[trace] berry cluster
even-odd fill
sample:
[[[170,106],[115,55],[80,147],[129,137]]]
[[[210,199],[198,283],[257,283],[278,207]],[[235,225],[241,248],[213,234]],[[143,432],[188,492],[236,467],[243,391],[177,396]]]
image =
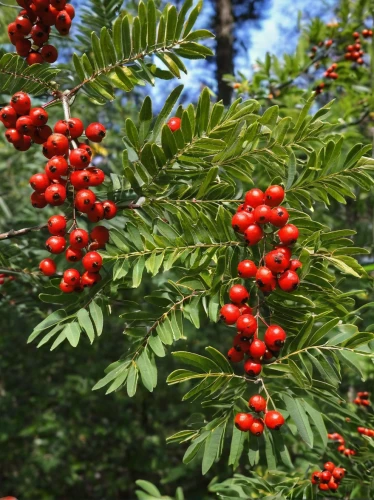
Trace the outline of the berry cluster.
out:
[[[336,441],[340,444],[339,445],[337,449],[340,453],[344,454],[345,456],[356,455],[356,451],[353,450],[345,447],[345,440],[340,434],[336,433],[331,433],[333,434],[328,434],[328,439],[335,441]]]
[[[254,416],[250,413],[240,413],[236,414],[234,421],[236,428],[243,432],[249,432],[254,435],[259,436],[263,434],[265,426],[271,430],[279,430],[285,421],[283,416],[277,411],[267,411],[267,401],[260,395],[254,395],[249,400],[248,405],[251,410],[257,413],[264,413],[264,418]]]
[[[330,462],[325,462],[323,471],[314,471],[311,476],[311,480],[312,484],[318,484],[319,490],[324,491],[337,491],[339,487],[341,480],[344,478],[346,471],[345,469],[340,467],[336,467],[334,463]]]
[[[353,403],[359,406],[370,406],[371,404],[369,400],[369,393],[365,391],[363,392],[358,392],[356,397]]]
[[[345,59],[354,61],[358,64],[362,65],[364,62],[363,58],[364,52],[361,45],[360,40],[359,42],[360,35],[357,31],[353,33],[353,38],[355,39],[355,43],[347,46],[345,55]],[[369,30],[365,30],[365,32],[367,31]]]
[[[370,429],[362,427],[358,427],[357,430],[360,434],[370,437],[374,437],[374,429]]]
[[[6,279],[8,279],[8,281],[12,281],[16,279],[15,276],[11,275],[7,275],[2,273],[0,275],[0,285],[2,285],[4,284]]]
[[[324,77],[327,78],[333,79],[337,79],[339,75],[338,74],[336,70],[337,70],[338,66],[336,63],[332,63],[327,69],[324,74]]]
[[[16,47],[16,51],[19,56],[26,57],[26,61],[28,65],[47,63],[54,63],[58,57],[57,49],[53,45],[47,44],[50,36],[51,26],[55,26],[60,35],[67,36],[69,33],[75,13],[74,7],[65,0],[17,0],[17,2],[23,9],[19,13],[15,21],[8,25],[8,33],[10,41]]]

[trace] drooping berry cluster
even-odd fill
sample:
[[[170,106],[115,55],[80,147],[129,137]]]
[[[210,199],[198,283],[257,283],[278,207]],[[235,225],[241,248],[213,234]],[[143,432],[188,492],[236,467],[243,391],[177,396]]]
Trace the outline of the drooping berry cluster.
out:
[[[59,34],[66,37],[69,33],[75,13],[74,7],[65,0],[17,0],[17,2],[23,9],[19,13],[14,22],[8,24],[8,33],[10,41],[16,47],[16,51],[18,55],[26,58],[26,61],[28,65],[47,63],[54,63],[58,57],[57,49],[53,45],[47,44],[50,36],[52,26],[55,26]]]
[[[248,404],[249,408],[254,412],[264,414],[264,419],[250,413],[240,413],[236,414],[234,421],[236,428],[243,432],[249,432],[254,435],[259,436],[263,433],[265,426],[271,430],[279,430],[285,421],[283,416],[277,411],[267,411],[267,402],[261,395],[257,394],[250,398]]]
[[[356,455],[356,451],[345,447],[345,440],[340,434],[336,433],[331,433],[333,434],[328,434],[328,439],[339,442],[339,445],[337,449],[340,453],[344,454],[345,456]]]
[[[322,491],[337,491],[343,478],[344,478],[346,471],[345,469],[340,467],[336,467],[333,462],[326,462],[322,471],[314,471],[311,476],[311,480],[312,484],[318,485],[318,489]]]
[[[364,58],[363,60],[364,52],[360,40],[360,33],[354,31],[353,36],[355,43],[347,46],[345,55],[345,59],[355,61],[356,63],[361,65],[364,64]],[[362,32],[362,36],[365,38],[371,37],[373,34],[373,30],[364,29]]]
[[[333,63],[327,68],[324,74],[325,79],[326,78],[335,79],[333,80],[338,79],[339,76],[336,70],[337,70],[338,66],[337,63]]]
[[[369,392],[365,391],[363,392],[358,392],[356,397],[353,403],[359,406],[370,406],[371,404],[369,400]]]

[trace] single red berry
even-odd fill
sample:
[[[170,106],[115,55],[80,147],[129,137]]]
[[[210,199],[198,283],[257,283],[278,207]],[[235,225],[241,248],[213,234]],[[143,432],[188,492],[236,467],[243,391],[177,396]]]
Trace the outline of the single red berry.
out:
[[[54,179],[59,180],[61,176],[66,176],[68,172],[68,164],[65,158],[61,156],[55,156],[49,160],[45,168],[45,172],[50,179]],[[74,171],[72,175],[75,173]]]
[[[56,272],[56,266],[55,262],[52,259],[49,258],[42,260],[39,265],[39,268],[42,273],[46,276],[53,276]]]
[[[242,212],[242,211],[250,213],[253,211],[253,208],[248,205],[247,205],[244,203],[243,203],[239,205],[236,211],[237,212]]]
[[[41,55],[37,52],[30,52],[26,59],[27,64],[30,66],[34,65],[35,64],[43,64],[44,60]]]
[[[15,23],[17,32],[23,34],[21,35],[26,36],[30,33],[32,28],[32,24],[30,20],[27,15],[20,15],[16,18]]]
[[[324,483],[328,483],[330,480],[332,476],[331,472],[327,470],[324,470],[321,474],[320,480]]]
[[[85,213],[86,213],[93,207],[96,200],[96,196],[95,195],[91,190],[87,189],[83,189],[77,192],[75,199],[75,206],[80,212]]]
[[[272,272],[269,268],[263,266],[259,268],[258,269],[255,277],[256,279],[256,284],[261,288],[265,287],[265,286],[273,283],[275,279]]]
[[[32,175],[29,181],[31,187],[36,191],[40,193],[45,192],[45,191],[50,184],[50,181],[47,175],[43,173],[39,173]]]
[[[253,422],[254,418],[251,414],[245,413],[239,413],[235,415],[234,424],[236,428],[243,432],[248,432]]]
[[[253,310],[252,309],[248,304],[244,304],[239,308],[241,315],[248,314],[252,314]]]
[[[76,148],[78,149],[75,149],[70,152],[70,156],[69,158],[71,166],[78,170],[83,169],[89,165],[91,160],[91,158],[88,152],[81,148]]]
[[[70,17],[66,11],[62,10],[60,12],[56,18],[56,25],[55,23],[56,28],[60,34],[64,36],[68,35],[71,27],[72,22]]]
[[[10,103],[10,105],[14,108],[18,115],[27,115],[29,112],[31,108],[31,100],[29,96],[24,92],[21,91],[16,93],[12,96]]]
[[[257,322],[254,316],[250,314],[242,314],[237,320],[236,325],[237,331],[247,336],[252,336],[257,330],[257,326],[258,328]]]
[[[22,57],[26,57],[29,53],[32,45],[31,41],[27,39],[23,39],[16,42],[16,51],[18,55]]]
[[[267,404],[266,400],[260,395],[253,395],[249,400],[248,404],[251,409],[256,412],[263,412],[266,410]]]
[[[97,201],[95,203],[87,213],[87,216],[90,222],[92,222],[96,223],[104,219],[105,214],[103,205],[101,202]]]
[[[337,452],[344,453],[345,449],[345,445],[344,444],[340,444],[342,445],[338,446],[337,450],[339,451]]]
[[[109,230],[104,226],[97,226],[91,231],[90,235],[90,239],[93,241],[98,243],[98,248],[104,248],[106,244],[109,240]]]
[[[67,138],[63,135],[54,133],[55,134],[50,135],[47,140],[45,144],[46,149],[54,156],[64,156],[68,153],[69,149],[69,142]],[[43,152],[44,154],[44,147]]]
[[[298,269],[302,268],[302,264],[299,260],[295,259],[292,259],[291,261],[290,259],[289,270],[293,271],[297,271]]]
[[[23,141],[23,134],[22,134],[15,129],[9,128],[11,129],[7,129],[5,136],[8,142],[14,145]]]
[[[245,204],[251,206],[249,207],[255,208],[260,205],[264,204],[264,198],[265,200],[264,194],[260,189],[254,188],[252,189],[246,193],[245,198]]]
[[[97,283],[102,279],[100,274],[98,273],[94,273],[86,272],[82,275],[81,279],[81,283],[83,287],[90,287],[96,284]]]
[[[19,151],[27,151],[31,146],[31,137],[25,135],[20,142],[13,144],[14,148]]]
[[[178,117],[173,117],[168,120],[167,125],[172,132],[174,132],[180,129],[181,127],[181,119]]]
[[[331,478],[327,485],[329,487],[330,491],[335,491],[339,488],[339,484],[332,478]]]
[[[105,200],[107,201],[103,201],[102,203],[104,210],[104,218],[108,220],[109,220],[115,217],[117,213],[118,210],[116,205],[113,201],[109,200]]]
[[[328,491],[329,489],[329,488],[328,484],[324,483],[321,482],[318,486],[318,489],[322,491]]]
[[[71,285],[75,285],[80,282],[80,274],[78,270],[74,269],[68,269],[64,272],[63,276],[63,280],[66,284]]]
[[[276,207],[271,210],[270,221],[270,223],[274,226],[278,227],[282,227],[286,225],[288,221],[289,217],[288,211],[283,207]]]
[[[263,359],[267,361],[273,358],[274,356],[274,354],[268,349],[267,348],[263,357]]]
[[[236,363],[242,361],[244,357],[244,352],[241,350],[239,350],[234,347],[230,348],[227,354],[227,357],[231,362]]]
[[[51,217],[50,217],[48,221],[48,229],[50,234],[59,236],[63,236],[66,232],[66,220],[64,216],[60,215],[55,215]]]
[[[266,266],[271,272],[275,274],[282,273],[289,267],[290,261],[283,253],[278,250],[273,250],[265,255],[265,262]]]
[[[286,257],[290,260],[292,256],[292,251],[289,247],[281,245],[277,245],[276,247],[275,245],[275,250],[276,250],[283,253]]]
[[[35,192],[33,193],[32,193],[30,198],[32,206],[35,208],[41,209],[47,206],[47,202],[46,202],[44,193],[41,193]]]
[[[261,373],[262,367],[262,366],[260,362],[251,359],[249,358],[245,361],[244,366],[244,370],[248,376],[252,377],[256,377],[257,376]]]
[[[242,285],[234,285],[230,288],[229,293],[229,297],[232,302],[236,304],[242,304],[248,300],[249,298],[249,294],[245,287]]]
[[[50,63],[50,64],[55,63],[58,58],[58,52],[56,48],[52,45],[44,45],[42,48],[40,53],[44,61]]]
[[[15,127],[18,132],[23,135],[27,135],[32,136],[35,132],[36,128],[33,124],[32,119],[28,116],[20,116],[17,120],[16,125]]]
[[[287,224],[279,230],[278,235],[280,240],[282,244],[286,245],[290,245],[294,244],[297,240],[299,236],[299,231],[297,227],[295,225],[291,224]]]
[[[258,436],[262,435],[264,431],[264,423],[263,419],[259,418],[254,418],[249,430],[251,433],[252,434]]]
[[[74,229],[70,234],[70,243],[71,247],[78,249],[82,249],[88,245],[89,239],[89,237],[88,232],[82,229]]]
[[[44,144],[50,135],[52,135],[52,130],[48,125],[44,125],[44,126],[36,128],[34,133],[33,136],[33,141],[37,144]]]
[[[298,288],[300,281],[300,279],[296,272],[291,270],[287,270],[283,273],[282,273],[278,279],[278,284],[281,289],[286,292],[290,292],[294,291]]]
[[[266,350],[266,346],[264,342],[262,340],[258,339],[254,339],[250,346],[249,351],[250,356],[253,358],[258,359],[262,357],[265,354]]]
[[[0,119],[6,128],[16,128],[17,116],[17,112],[13,106],[9,105],[7,105],[2,108],[0,112]]]
[[[54,126],[53,131],[56,133],[58,133],[66,136],[67,137],[71,136],[70,135],[69,126],[67,121],[65,120],[58,120]]]
[[[285,420],[281,413],[277,411],[268,411],[265,415],[265,424],[269,429],[274,430],[279,430],[281,426],[285,423]]]
[[[81,260],[83,256],[83,254],[81,250],[77,248],[69,247],[66,249],[65,256],[67,261],[72,262],[77,262]]]
[[[36,23],[32,28],[31,33],[31,37],[33,41],[34,45],[40,47],[47,42],[49,38],[49,34],[48,30],[43,24],[39,23]],[[43,62],[44,62],[44,60],[40,54],[39,54]]]
[[[74,285],[70,285],[66,283],[66,282],[62,280],[59,285],[60,290],[64,293],[70,293],[74,292]]]
[[[346,470],[343,468],[337,467],[333,470],[332,475],[336,480],[340,480],[344,478]]]
[[[253,246],[260,242],[261,241],[263,237],[263,232],[262,228],[258,225],[257,224],[253,224],[249,226],[248,226],[246,230],[244,232],[244,236],[246,241],[249,246]]]
[[[88,152],[91,158],[92,158],[93,154],[91,147],[87,144],[83,143],[78,143],[78,148],[83,149]]]
[[[241,314],[239,308],[233,304],[226,304],[221,308],[220,313],[220,319],[222,319],[227,325],[231,325],[236,323],[237,319],[239,318]],[[101,227],[103,226],[99,226],[97,227]]]
[[[47,123],[48,119],[48,114],[43,108],[39,107],[31,109],[29,115],[31,119],[34,126],[37,127],[43,126]]]
[[[82,170],[78,170],[71,173],[70,177],[70,181],[73,186],[78,190],[88,188],[91,184],[91,176],[88,170],[84,169]]]
[[[239,212],[237,212],[232,218],[232,228],[236,231],[242,233],[244,233],[247,228],[255,222],[254,216],[253,213],[250,213],[243,211]]]
[[[254,209],[253,213],[255,220],[256,223],[261,224],[265,224],[271,222],[272,212],[271,208],[267,205],[263,204],[264,205],[259,205]]]
[[[250,344],[249,339],[250,341],[250,337],[240,334],[238,334],[234,337],[232,346],[238,351],[242,351],[243,353],[247,353],[249,349]]]
[[[90,185],[93,186],[97,186],[103,183],[105,179],[105,175],[103,171],[103,170],[100,169],[95,167],[90,167],[86,169],[90,176]]]
[[[267,347],[272,351],[279,351],[283,346],[286,339],[286,333],[280,326],[276,325],[272,325],[267,328],[264,338],[264,341]]]
[[[358,427],[357,429],[360,434],[364,434],[365,432],[365,428],[363,427]]]
[[[46,247],[49,252],[53,254],[58,254],[62,253],[65,249],[66,243],[65,238],[61,236],[52,236],[46,240]]]
[[[14,45],[19,41],[23,39],[24,39],[24,35],[19,31],[17,29],[16,24],[17,23],[13,22],[9,24],[7,29],[9,38],[12,44]]]
[[[94,251],[89,251],[83,258],[82,263],[86,271],[94,273],[99,272],[102,266],[103,262],[103,260],[101,256],[98,252]]]
[[[237,267],[239,276],[245,279],[247,279],[255,277],[257,271],[257,267],[253,261],[249,260],[244,260],[239,263],[238,268]]]
[[[311,480],[312,484],[319,484],[321,475],[322,472],[318,471],[314,471],[313,473],[312,471]]]
[[[331,474],[335,468],[335,464],[332,462],[326,462],[324,465],[324,470],[329,471]]]
[[[66,12],[67,12],[71,19],[74,19],[75,15],[75,10],[72,4],[66,4],[65,7]]]
[[[70,137],[73,139],[77,139],[78,138],[83,134],[84,128],[83,122],[78,118],[72,117],[74,118],[71,118],[67,121],[70,133]]]
[[[282,203],[285,195],[284,190],[281,186],[277,185],[273,185],[269,187],[268,187],[265,192],[264,194],[265,198],[265,204],[271,207],[276,207]]]
[[[53,206],[59,206],[63,204],[65,202],[66,198],[66,187],[59,183],[56,184],[53,184],[47,187],[45,191],[45,198],[47,202],[48,203]]]
[[[106,134],[106,128],[101,123],[97,122],[93,123],[91,123],[86,129],[85,134],[86,132],[86,137],[91,141],[97,143],[99,143],[105,138]]]

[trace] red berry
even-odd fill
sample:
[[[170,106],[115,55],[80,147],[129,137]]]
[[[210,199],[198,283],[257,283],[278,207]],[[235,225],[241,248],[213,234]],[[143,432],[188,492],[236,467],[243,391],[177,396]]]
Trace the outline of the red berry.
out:
[[[69,149],[69,142],[67,138],[63,135],[54,133],[54,134],[50,135],[45,143],[45,147],[49,153],[52,153],[52,156],[64,156],[68,153]],[[43,152],[44,154],[44,147]]]
[[[101,278],[100,274],[96,273],[85,272],[82,276],[81,281],[82,286],[85,287],[90,287],[94,285],[100,281],[102,279]]]
[[[265,204],[271,207],[276,207],[281,204],[284,199],[285,194],[284,190],[281,186],[277,185],[273,185],[269,187],[268,187],[265,192],[264,194],[265,198]]]
[[[265,399],[260,395],[254,395],[249,399],[249,403],[248,404],[251,409],[256,412],[264,412],[266,409],[267,403]]]
[[[74,292],[74,285],[70,285],[65,282],[62,280],[59,285],[60,290],[64,293],[70,293]]]
[[[32,136],[35,132],[36,127],[34,126],[32,121],[30,117],[28,116],[22,116],[17,119],[16,125],[15,127],[18,132],[23,135],[27,135]]]
[[[280,240],[282,244],[287,245],[291,245],[296,242],[299,236],[299,231],[298,229],[295,225],[291,224],[287,224],[279,230],[278,235]]]
[[[262,204],[264,205],[259,205],[254,209],[253,213],[255,220],[258,224],[265,224],[270,222],[272,216],[272,212],[271,208],[267,205]]]
[[[90,185],[93,186],[97,186],[103,183],[105,179],[105,175],[103,171],[101,169],[94,167],[90,167],[86,169],[90,176]]]
[[[5,136],[8,142],[12,144],[22,143],[24,135],[19,132],[15,129],[9,128],[11,129],[7,129]]]
[[[48,229],[50,233],[50,234],[55,235],[62,236],[65,234],[66,230],[66,220],[64,216],[60,215],[55,215],[51,217],[50,217],[48,221]]]
[[[109,230],[104,226],[97,226],[91,231],[90,236],[91,240],[98,243],[99,247],[97,248],[104,248],[106,244],[109,240]]]
[[[325,463],[323,468],[331,473],[332,473],[335,468],[335,464],[331,462],[327,462]]]
[[[329,487],[330,491],[336,491],[338,489],[339,485],[337,482],[335,482],[333,478],[331,478],[327,485]]]
[[[246,241],[249,246],[251,246],[255,245],[261,241],[263,237],[263,232],[262,228],[258,225],[256,224],[251,224],[244,232],[244,236]]]
[[[252,314],[252,309],[249,305],[245,304],[239,308],[240,312],[242,315],[247,314]]]
[[[44,45],[41,50],[41,55],[44,61],[52,64],[53,63],[58,59],[58,52],[56,48],[52,45]]]
[[[88,170],[84,169],[82,170],[78,170],[71,173],[70,177],[70,181],[73,186],[78,190],[82,189],[87,188],[91,185],[91,176]]]
[[[262,435],[264,430],[264,423],[263,419],[259,418],[254,418],[249,430],[250,430],[251,434],[258,436]]]
[[[64,272],[63,276],[63,280],[66,284],[71,285],[75,285],[80,282],[80,274],[78,270],[74,269],[68,269]]]
[[[279,351],[283,346],[286,339],[286,333],[280,326],[276,325],[270,325],[265,332],[264,341],[267,347],[272,351]]]
[[[91,190],[87,189],[83,189],[77,192],[75,199],[75,207],[81,212],[86,213],[93,207],[96,200],[96,196],[95,195]]]
[[[66,243],[65,238],[61,236],[52,236],[46,240],[46,247],[49,252],[53,254],[58,254],[62,253],[65,249]]]
[[[104,210],[104,218],[108,220],[109,220],[115,217],[117,213],[118,210],[116,205],[113,201],[109,200],[105,200],[107,201],[103,201],[102,203]]]
[[[332,474],[333,478],[339,481],[340,480],[344,478],[346,470],[343,468],[337,467],[333,470]]]
[[[91,158],[88,152],[81,148],[76,148],[78,149],[75,149],[70,152],[70,156],[69,158],[71,166],[78,170],[83,169],[89,165],[91,160]]]
[[[253,422],[254,418],[251,414],[245,413],[239,413],[235,415],[234,423],[235,427],[241,431],[245,432],[249,430]]]
[[[27,151],[31,146],[31,137],[25,135],[24,137],[23,135],[22,141],[18,142],[13,145],[16,150],[21,151]]]
[[[344,453],[345,449],[345,445],[343,444],[341,444],[337,449],[340,453]]]
[[[45,198],[47,202],[48,203],[53,206],[59,206],[63,204],[65,202],[66,198],[66,188],[62,184],[56,183],[58,184],[53,184],[47,187],[45,191]]]
[[[261,289],[270,285],[272,285],[276,283],[272,271],[268,268],[264,266],[259,268],[256,274],[256,283]]]
[[[39,265],[39,268],[42,273],[46,276],[51,276],[55,274],[56,272],[56,265],[55,263],[52,259],[49,258],[42,260]]]
[[[237,209],[236,212],[240,212],[244,211],[250,213],[253,211],[253,208],[248,205],[244,204],[240,204]]]
[[[279,430],[281,426],[285,423],[284,416],[283,418],[282,414],[277,411],[268,411],[265,415],[265,425],[270,429],[275,430]]]
[[[70,135],[69,126],[67,121],[65,120],[58,120],[54,126],[53,131],[56,133],[58,133],[66,136],[67,137],[71,136]]]
[[[94,122],[96,123],[91,123],[86,129],[85,134],[86,132],[86,137],[91,141],[97,143],[99,143],[105,138],[106,134],[106,128],[100,123],[98,122]]]
[[[43,108],[39,107],[31,109],[29,116],[32,121],[33,125],[36,127],[44,126],[47,123],[48,119],[48,114]]]
[[[42,173],[37,173],[32,176],[29,181],[31,187],[36,191],[41,193],[45,191],[50,184],[50,181],[47,175]]]
[[[16,128],[17,116],[17,112],[13,106],[9,105],[2,107],[0,114],[0,118],[1,122],[5,125],[6,128]]]
[[[40,209],[44,208],[47,204],[44,193],[33,192],[30,198],[33,207],[36,208]]]
[[[47,176],[51,179],[58,179],[62,176],[66,176],[68,171],[68,164],[65,158],[61,156],[55,156],[49,160],[45,168]],[[75,173],[74,171],[72,175]]]
[[[294,291],[298,288],[300,281],[299,277],[295,271],[289,270],[287,270],[283,273],[282,273],[278,279],[278,284],[281,289],[286,292],[290,292]]]
[[[80,137],[83,134],[84,128],[83,122],[78,118],[70,118],[67,123],[69,128],[70,136],[72,139],[76,139]]]
[[[282,252],[288,259],[291,259],[292,254],[292,250],[289,247],[281,245],[277,245],[276,247],[275,245],[275,250]]]
[[[252,213],[248,213],[248,212],[243,211],[241,212],[237,212],[232,218],[232,228],[236,231],[242,233],[244,233],[247,228],[252,224],[254,223],[254,216]]]
[[[65,7],[66,12],[67,12],[71,19],[74,19],[75,15],[75,10],[72,4],[66,4]]]
[[[44,125],[44,126],[36,128],[36,129],[33,136],[33,141],[37,144],[44,144],[50,135],[52,135],[52,130],[48,125]]]
[[[244,260],[239,263],[238,268],[237,267],[239,276],[245,279],[247,279],[255,277],[257,271],[257,267],[253,261],[249,260]]]
[[[330,480],[332,476],[331,472],[327,470],[324,470],[321,474],[320,480],[324,483],[328,483]]]
[[[242,361],[244,357],[244,352],[240,351],[242,350],[237,350],[235,347],[231,347],[233,348],[230,348],[227,354],[228,359],[232,362],[235,363]]]
[[[15,22],[9,24],[7,29],[9,38],[12,44],[15,45],[17,41],[24,39],[24,34],[23,36],[22,32],[17,30],[17,27]]]
[[[274,354],[268,349],[267,348],[263,357],[263,359],[268,361],[269,360],[273,358],[274,356]]]
[[[65,256],[67,261],[72,262],[77,262],[81,260],[83,256],[83,254],[81,250],[77,248],[69,247],[66,249]]]
[[[229,292],[229,296],[231,301],[236,304],[241,304],[245,302],[249,299],[249,294],[245,287],[242,285],[235,285],[230,288]]]
[[[252,358],[260,359],[265,353],[266,351],[266,346],[264,342],[262,340],[258,339],[254,339],[249,348],[249,353]]]
[[[92,150],[90,146],[84,143],[78,143],[78,147],[81,149],[83,149],[88,152],[91,158],[92,158],[93,154]]]
[[[252,336],[257,330],[257,322],[254,316],[250,314],[242,314],[237,320],[236,325],[237,331],[247,336]]]
[[[67,1],[68,0],[50,0],[50,4],[55,8],[60,11],[64,9],[66,9],[65,8]]]
[[[289,267],[290,261],[283,253],[278,250],[274,250],[269,252],[269,253],[265,255],[265,262],[266,266],[271,272],[275,274],[282,273]]]
[[[89,237],[88,232],[82,229],[74,229],[70,234],[70,246],[76,249],[82,249],[88,245],[89,239]]]
[[[16,50],[18,55],[22,57],[26,57],[29,53],[32,45],[31,41],[27,39],[23,39],[16,42]]]
[[[99,221],[104,219],[104,215],[105,215],[103,204],[100,202],[96,201],[95,203],[87,213],[87,216],[90,222],[99,222]]]
[[[302,264],[299,260],[295,259],[292,259],[291,261],[290,259],[289,270],[293,271],[297,271],[298,269],[302,268]]]
[[[264,194],[260,189],[254,188],[252,189],[246,193],[245,198],[245,204],[251,206],[249,207],[255,208],[260,205],[264,204]]]
[[[89,251],[83,258],[82,263],[84,267],[87,271],[95,273],[95,272],[99,272],[102,266],[103,262],[103,260],[101,256],[98,252],[94,251]]]
[[[37,52],[30,52],[26,59],[27,64],[30,66],[36,64],[42,64],[44,61],[41,55]]]
[[[271,210],[270,221],[271,224],[277,227],[282,227],[286,225],[288,221],[289,217],[288,211],[283,207],[276,207]]]
[[[261,373],[262,367],[261,363],[258,362],[249,358],[245,361],[244,366],[244,370],[248,376],[252,377],[256,377],[257,376]]]
[[[248,352],[250,344],[249,341],[249,337],[241,334],[238,334],[234,337],[232,346],[238,351],[242,351],[243,353]]]
[[[358,427],[357,429],[360,434],[364,434],[365,432],[365,428],[363,427]]]
[[[322,472],[318,471],[314,471],[311,476],[311,480],[312,484],[319,484],[321,475]]]
[[[220,317],[227,325],[231,325],[236,323],[237,319],[239,318],[241,314],[239,308],[236,306],[232,304],[226,304],[221,308],[220,313]],[[98,226],[101,227],[103,226]]]
[[[329,488],[328,484],[324,483],[321,483],[318,485],[318,489],[322,491],[326,491],[330,489]]]
[[[167,125],[172,132],[174,132],[180,129],[181,127],[181,119],[178,117],[173,117],[168,120]]]
[[[66,11],[62,10],[60,12],[56,18],[56,25],[55,23],[56,28],[60,34],[64,36],[69,34],[72,22],[70,17]]]

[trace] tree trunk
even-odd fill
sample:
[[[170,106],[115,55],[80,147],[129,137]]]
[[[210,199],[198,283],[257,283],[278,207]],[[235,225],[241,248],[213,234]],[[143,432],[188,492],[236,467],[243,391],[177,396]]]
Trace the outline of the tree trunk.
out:
[[[216,27],[215,25],[217,47],[216,45],[216,59],[217,67],[216,71],[218,87],[218,100],[223,100],[224,105],[230,105],[232,94],[232,88],[223,81],[223,75],[228,74],[233,74],[234,70],[234,58],[233,35],[234,21],[232,9],[232,4],[231,0],[215,0],[216,8]]]

